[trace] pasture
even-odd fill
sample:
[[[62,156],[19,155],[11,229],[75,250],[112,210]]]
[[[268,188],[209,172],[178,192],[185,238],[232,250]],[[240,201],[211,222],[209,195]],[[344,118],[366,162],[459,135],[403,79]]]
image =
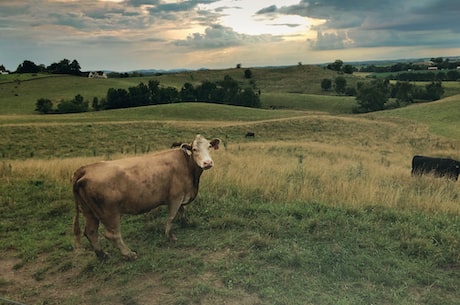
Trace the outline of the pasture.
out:
[[[0,260],[0,298],[27,304],[364,304],[456,304],[460,298],[460,211],[458,182],[426,176],[410,177],[410,162],[413,154],[437,155],[459,159],[460,140],[457,121],[459,96],[435,103],[364,115],[350,115],[337,110],[340,105],[329,99],[304,111],[315,98],[295,101],[306,104],[293,110],[248,109],[197,103],[178,104],[60,116],[3,113],[0,119],[0,245],[3,254]],[[215,167],[202,175],[199,197],[188,207],[190,222],[185,228],[174,222],[177,242],[171,243],[164,237],[165,209],[161,208],[144,215],[122,217],[122,228],[125,241],[140,257],[134,262],[125,262],[111,244],[103,240],[104,248],[112,255],[107,261],[98,261],[84,238],[84,250],[73,250],[72,220],[74,208],[69,179],[74,170],[81,165],[100,160],[121,158],[168,149],[172,141],[190,141],[196,133],[221,138],[225,143],[220,150],[213,152]],[[246,131],[255,131],[255,138],[244,138]],[[290,93],[293,102],[298,93]]]

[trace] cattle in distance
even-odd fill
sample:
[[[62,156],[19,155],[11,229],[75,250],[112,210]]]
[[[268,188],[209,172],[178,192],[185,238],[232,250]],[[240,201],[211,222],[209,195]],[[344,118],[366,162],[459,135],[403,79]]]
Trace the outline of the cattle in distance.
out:
[[[415,155],[412,160],[412,167],[411,174],[413,175],[432,174],[436,177],[445,177],[457,181],[460,173],[460,162],[452,159],[446,158],[440,158],[423,156]]]
[[[73,224],[76,246],[80,246],[80,239],[81,235],[79,219],[79,213],[82,212],[84,219],[84,234],[99,258],[104,258],[108,255],[102,248],[98,239],[98,230],[100,222],[105,228],[104,236],[116,246],[122,255],[128,259],[137,259],[137,254],[128,247],[124,242],[121,235],[120,220],[121,214],[138,214],[145,213],[161,205],[166,205],[168,209],[165,231],[167,238],[172,241],[177,240],[171,230],[173,220],[178,212],[182,220],[185,219],[185,205],[193,201],[197,195],[198,191],[200,178],[204,170],[212,168],[214,163],[210,155],[211,148],[218,149],[221,140],[216,138],[210,141],[198,134],[191,144],[182,144],[181,149],[169,150],[148,155],[116,160],[99,162],[80,167],[74,174],[72,180],[76,211]]]
[[[171,148],[175,148],[180,147],[183,143],[178,141],[177,142],[173,142],[170,147]]]
[[[255,137],[255,133],[253,132],[247,132],[245,135],[246,138],[254,138]]]

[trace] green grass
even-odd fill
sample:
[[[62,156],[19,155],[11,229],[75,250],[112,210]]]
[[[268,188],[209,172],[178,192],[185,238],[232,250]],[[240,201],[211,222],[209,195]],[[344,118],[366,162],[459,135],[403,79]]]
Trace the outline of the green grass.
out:
[[[0,115],[0,124],[52,124],[104,122],[121,122],[148,121],[152,122],[159,121],[253,121],[282,118],[302,115],[302,113],[294,110],[272,111],[271,110],[239,107],[207,103],[198,103],[186,102],[181,103],[151,106],[83,113],[79,114],[53,115]]]
[[[141,82],[148,83],[149,79],[159,81],[161,86],[171,86],[180,90],[183,84],[187,82],[197,85],[205,80],[214,81],[222,81],[227,74],[239,82],[241,87],[250,86],[250,81],[255,82],[256,87],[262,91],[261,102],[266,109],[270,106],[270,101],[265,107],[264,94],[279,93],[297,93],[301,95],[290,95],[290,100],[297,96],[296,104],[304,103],[305,99],[312,99],[302,94],[323,95],[320,85],[322,78],[335,78],[337,73],[314,66],[296,66],[283,68],[251,68],[254,76],[249,80],[244,77],[245,68],[239,69],[216,70],[185,72],[156,76],[125,78],[93,79],[81,77],[57,75],[53,76],[38,74],[5,75],[0,78],[0,115],[4,114],[9,115],[34,114],[36,101],[41,98],[47,98],[57,103],[63,100],[69,100],[80,94],[87,100],[91,102],[93,97],[104,98],[109,88],[126,88],[137,85]],[[346,76],[349,84],[355,84],[361,77]],[[337,103],[333,96],[331,103]],[[318,97],[323,100],[328,97]]]
[[[343,96],[316,95],[314,94],[289,93],[267,93],[262,96],[265,107],[276,109],[293,109],[315,111],[337,114],[341,114],[352,113],[353,106],[356,106],[356,102],[355,97]]]
[[[420,104],[415,104],[408,107],[396,109],[395,110],[376,113],[377,116],[393,117],[397,117],[412,120],[424,125],[428,126],[430,131],[436,134],[449,138],[460,139],[460,124],[458,124],[458,119],[460,115],[460,95],[455,95],[435,102]]]
[[[460,277],[459,262],[460,232],[458,215],[428,215],[418,212],[405,212],[376,207],[357,209],[331,206],[314,202],[276,203],[239,196],[237,191],[231,196],[219,196],[220,190],[206,190],[191,207],[191,224],[185,228],[176,228],[179,239],[174,245],[167,242],[163,235],[165,209],[161,210],[150,220],[143,216],[124,217],[123,224],[125,241],[139,252],[139,259],[135,262],[125,262],[111,245],[102,243],[113,255],[105,263],[97,262],[88,248],[78,256],[74,254],[69,230],[73,211],[70,192],[65,191],[67,185],[40,175],[24,179],[17,177],[0,186],[2,218],[0,222],[1,247],[7,254],[17,256],[16,272],[27,272],[32,264],[38,268],[30,274],[36,288],[24,286],[17,295],[1,294],[11,299],[52,304],[76,304],[96,302],[100,304],[125,304],[126,300],[138,305],[143,295],[149,295],[149,286],[172,287],[156,296],[158,304],[214,304],[241,298],[251,298],[255,304],[455,304],[460,296],[457,288]],[[79,289],[78,297],[68,298],[65,290],[54,297],[35,290],[62,289]],[[13,284],[6,281],[0,288],[7,289]],[[147,283],[138,282],[146,276]],[[155,275],[155,282],[147,280]]]
[[[10,105],[11,97],[0,96],[0,232],[0,297],[28,304],[384,304],[457,304],[460,297],[460,218],[455,203],[458,198],[457,183],[427,178],[414,180],[410,176],[410,157],[415,152],[455,154],[460,142],[457,120],[459,97],[455,96],[433,103],[363,115],[349,115],[350,98],[315,95],[319,81],[305,85],[299,79],[308,74],[321,80],[324,71],[308,67],[290,67],[286,69],[254,69],[253,74],[259,85],[267,88],[262,94],[268,105],[288,110],[255,109],[198,103],[187,103],[68,115],[36,115],[29,111],[34,102],[24,100],[18,105]],[[189,207],[190,224],[182,229],[176,222],[174,228],[179,241],[170,244],[164,236],[165,207],[146,215],[122,217],[122,229],[125,242],[140,254],[137,261],[125,262],[113,246],[104,240],[102,244],[112,255],[107,261],[99,262],[84,238],[82,251],[74,251],[71,228],[74,207],[69,178],[79,164],[166,149],[173,140],[191,140],[196,133],[222,138],[226,144],[221,151],[215,152],[216,168],[203,174],[199,196]],[[243,82],[244,68],[162,76],[162,82],[168,85],[181,84],[187,77],[197,82],[200,77],[220,78],[226,72]],[[104,85],[95,90],[92,81],[102,85],[107,80],[79,80],[62,76],[57,83],[62,85],[47,91],[53,94],[70,94],[87,86],[88,94],[105,90]],[[387,192],[400,195],[394,207],[384,200],[366,200],[371,193]],[[433,202],[424,202],[426,195],[432,195],[449,208],[437,209]],[[114,85],[136,85],[139,79],[116,79]],[[302,199],[300,188],[311,187],[311,199]],[[416,194],[422,203],[409,205],[409,194]],[[364,190],[346,190],[359,180]],[[257,133],[254,139],[243,138],[248,129]],[[28,89],[19,92],[18,100],[33,92]],[[283,187],[264,189],[266,181]],[[254,184],[238,183],[260,176]],[[287,201],[288,187],[297,192]],[[392,194],[375,194],[375,198],[388,198]],[[0,90],[13,84],[4,84],[0,78]],[[287,76],[297,76],[296,81],[290,83]],[[317,198],[339,198],[332,200],[317,200]],[[376,184],[368,189],[363,185]]]

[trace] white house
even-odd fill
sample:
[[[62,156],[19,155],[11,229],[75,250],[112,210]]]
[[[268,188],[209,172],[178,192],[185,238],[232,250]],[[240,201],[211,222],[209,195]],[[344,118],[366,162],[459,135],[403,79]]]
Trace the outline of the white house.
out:
[[[90,72],[89,71],[88,78],[107,78],[107,76],[104,71],[95,71],[93,72],[94,71]]]

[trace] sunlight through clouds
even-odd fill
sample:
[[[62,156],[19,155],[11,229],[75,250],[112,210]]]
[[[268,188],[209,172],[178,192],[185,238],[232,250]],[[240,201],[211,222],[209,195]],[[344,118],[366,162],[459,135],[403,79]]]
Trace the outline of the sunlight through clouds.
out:
[[[382,1],[356,0],[352,1],[334,0],[65,0],[24,0],[0,1],[0,64],[12,70],[25,60],[31,60],[38,64],[48,65],[63,58],[76,58],[84,69],[102,69],[123,71],[149,67],[165,69],[182,68],[216,68],[233,66],[237,60],[247,66],[266,65],[287,65],[301,62],[307,64],[323,63],[339,58],[344,61],[409,57],[434,57],[455,56],[460,54],[460,24],[458,20],[458,0],[392,0]]]
[[[223,0],[208,4],[204,4],[199,7],[205,10],[213,10],[220,11],[222,15],[219,19],[222,25],[232,28],[236,32],[249,35],[305,35],[310,25],[308,18],[292,15],[269,14],[268,16],[263,16],[257,15],[257,12],[267,7],[275,5],[277,7],[297,4],[300,0],[274,1],[269,2],[265,1],[241,0],[242,1]]]

